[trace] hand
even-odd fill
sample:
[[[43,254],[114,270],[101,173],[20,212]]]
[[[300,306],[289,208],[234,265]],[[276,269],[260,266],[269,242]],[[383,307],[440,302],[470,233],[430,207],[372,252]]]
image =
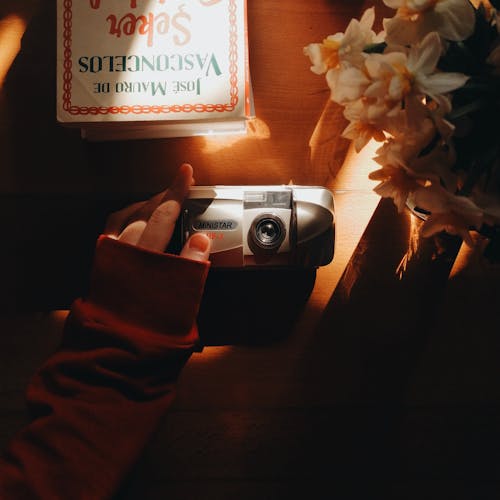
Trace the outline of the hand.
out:
[[[180,167],[171,186],[146,201],[135,203],[110,215],[108,218],[105,230],[105,234],[127,243],[153,251],[163,252],[170,242],[182,204],[189,190],[190,186],[194,184],[193,171],[192,166],[186,163]],[[196,233],[188,239],[180,253],[181,257],[197,260],[208,260],[211,241],[204,233]]]

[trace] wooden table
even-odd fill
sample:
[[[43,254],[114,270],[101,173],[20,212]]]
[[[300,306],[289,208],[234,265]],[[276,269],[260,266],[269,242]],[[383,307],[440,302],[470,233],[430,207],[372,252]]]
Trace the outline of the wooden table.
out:
[[[241,279],[233,274],[211,274],[200,316],[200,329],[206,346],[191,359],[181,376],[177,400],[161,429],[133,471],[119,498],[176,499],[394,498],[399,499],[496,498],[499,475],[499,397],[498,272],[467,253],[454,238],[446,239],[446,251],[434,259],[430,243],[400,278],[395,271],[407,251],[413,223],[408,214],[398,214],[389,200],[379,200],[366,176],[374,167],[370,148],[356,156],[339,134],[345,123],[340,111],[329,100],[325,80],[311,73],[301,47],[345,28],[351,17],[358,17],[369,2],[320,0],[283,2],[248,0],[250,60],[257,118],[248,136],[237,140],[193,138],[97,143],[83,142],[76,131],[62,128],[55,122],[55,1],[3,1],[0,10],[0,209],[2,217],[2,260],[0,360],[0,444],[26,421],[23,397],[29,375],[56,348],[70,301],[84,291],[94,243],[110,210],[159,190],[169,183],[180,162],[192,162],[198,184],[321,184],[333,190],[336,207],[336,241],[334,262],[313,272],[259,273]],[[239,304],[215,323],[213,310],[231,298],[239,297]]]

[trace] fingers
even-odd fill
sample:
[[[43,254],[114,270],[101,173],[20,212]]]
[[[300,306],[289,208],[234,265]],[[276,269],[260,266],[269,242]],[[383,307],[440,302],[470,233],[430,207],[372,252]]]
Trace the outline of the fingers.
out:
[[[138,220],[131,223],[121,232],[118,239],[121,241],[131,244],[136,245],[139,243],[141,237],[146,226],[146,222],[142,220]]]
[[[124,226],[130,221],[131,217],[146,205],[147,201],[140,201],[142,202],[137,202],[113,213],[107,218],[105,227],[104,234],[111,236],[118,237],[123,230]]]
[[[154,196],[147,201],[138,202],[114,213],[108,218],[105,231],[109,236],[113,236],[124,242],[155,251],[163,252],[170,242],[185,198],[189,192],[190,186],[194,184],[193,171],[192,166],[186,163],[180,167],[174,180],[170,187]],[[203,233],[198,233],[191,236],[184,246],[180,254],[182,257],[197,260],[208,260],[212,241]]]
[[[190,164],[184,163],[180,167],[175,179],[174,180],[172,185],[168,188],[164,199],[173,199],[181,203],[183,202],[188,193],[190,186],[194,184],[193,169]]]
[[[196,260],[208,260],[210,251],[211,244],[211,240],[203,233],[195,233],[188,239],[181,251],[180,256],[191,259]]]
[[[181,205],[194,181],[193,176],[193,170],[191,165],[186,163],[181,165],[170,187],[154,196],[148,201],[144,205],[134,216],[134,219],[141,219],[147,221],[149,220],[153,213],[160,204],[168,200],[175,200]]]
[[[175,227],[176,221],[179,216],[182,204],[193,182],[193,172],[192,167],[188,164],[183,164],[180,168],[176,177],[173,183],[166,191],[160,203],[156,207],[150,206],[144,208],[147,209],[153,209],[148,217],[147,222],[139,239],[137,245],[151,250],[160,251],[164,251],[171,239]]]
[[[181,205],[177,200],[167,200],[159,205],[153,212],[145,225],[137,242],[137,246],[151,250],[158,251],[164,251],[171,239],[175,227],[176,221],[180,213]]]
[[[107,219],[104,233],[125,242],[158,251],[164,251],[172,236],[176,221],[180,213],[181,206],[191,186],[194,182],[192,165],[184,163],[180,167],[171,186],[163,191],[156,194],[148,200],[135,203],[111,214]]]

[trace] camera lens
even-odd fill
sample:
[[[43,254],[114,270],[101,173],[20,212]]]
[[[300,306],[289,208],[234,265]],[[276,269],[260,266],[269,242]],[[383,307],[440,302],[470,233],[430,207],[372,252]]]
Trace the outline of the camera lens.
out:
[[[264,245],[274,245],[277,240],[279,240],[281,233],[281,229],[279,225],[274,220],[266,219],[258,223],[256,227],[256,236],[259,241]]]
[[[281,219],[277,216],[273,214],[263,214],[254,221],[251,228],[250,233],[251,242],[260,249],[265,250],[274,250],[278,248],[284,240],[286,235],[286,229]]]

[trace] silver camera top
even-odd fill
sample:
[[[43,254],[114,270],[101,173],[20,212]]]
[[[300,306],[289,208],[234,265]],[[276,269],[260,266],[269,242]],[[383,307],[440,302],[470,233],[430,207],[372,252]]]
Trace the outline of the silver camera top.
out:
[[[214,266],[225,267],[280,266],[295,266],[316,267],[328,264],[333,259],[335,226],[334,221],[334,203],[332,194],[327,188],[316,186],[280,185],[261,185],[235,186],[215,185],[213,186],[193,186],[183,206],[181,221],[181,234],[184,242],[191,234],[200,231],[206,233],[212,240],[210,260]]]

